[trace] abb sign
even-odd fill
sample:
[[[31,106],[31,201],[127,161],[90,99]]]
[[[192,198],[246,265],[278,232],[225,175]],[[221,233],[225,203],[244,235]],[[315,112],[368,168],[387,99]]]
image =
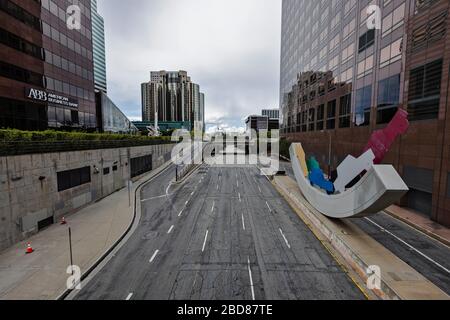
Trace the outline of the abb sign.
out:
[[[61,106],[65,107],[74,108],[78,108],[79,104],[78,105],[78,100],[57,94],[49,92],[47,92],[44,90],[32,88],[26,88],[25,94],[27,98],[36,101],[47,102],[51,105]]]
[[[27,88],[26,90],[26,94],[27,98],[34,100],[42,101],[46,102],[48,101],[48,97],[47,92],[42,90],[30,88]]]

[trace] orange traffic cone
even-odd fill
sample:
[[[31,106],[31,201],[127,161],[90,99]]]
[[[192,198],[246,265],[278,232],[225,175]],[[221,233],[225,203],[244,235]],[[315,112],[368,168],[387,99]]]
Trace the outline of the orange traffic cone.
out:
[[[64,216],[63,218],[62,216],[61,225],[66,225],[67,223]]]
[[[26,254],[30,254],[34,252],[33,248],[32,248],[30,243],[28,243],[26,251]]]

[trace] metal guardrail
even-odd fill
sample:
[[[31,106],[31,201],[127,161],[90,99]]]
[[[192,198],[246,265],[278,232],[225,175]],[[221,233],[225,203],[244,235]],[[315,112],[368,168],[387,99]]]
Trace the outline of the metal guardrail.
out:
[[[130,140],[81,140],[79,141],[53,141],[49,142],[33,141],[0,141],[0,156],[9,156],[29,154],[37,154],[48,153],[63,152],[80,151],[100,149],[104,149],[121,148],[170,144],[175,143],[168,140],[152,140],[148,141]]]

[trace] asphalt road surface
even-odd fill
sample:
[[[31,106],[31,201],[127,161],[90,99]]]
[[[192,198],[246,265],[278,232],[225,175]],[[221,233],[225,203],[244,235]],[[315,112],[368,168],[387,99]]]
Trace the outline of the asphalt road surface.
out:
[[[85,285],[75,298],[80,299],[148,300],[159,299],[213,300],[315,299],[365,299],[364,295],[272,186],[266,177],[260,175],[256,167],[211,167],[203,165],[180,187],[168,186],[175,173],[173,166],[156,178],[142,190],[142,217],[138,227],[128,241],[92,280]]]
[[[448,294],[450,294],[450,249],[449,247],[385,213],[382,212],[378,214],[367,218],[359,218],[351,219],[351,221],[409,265]],[[280,167],[284,170],[286,170],[286,174],[295,179],[290,163],[286,162],[281,162]]]

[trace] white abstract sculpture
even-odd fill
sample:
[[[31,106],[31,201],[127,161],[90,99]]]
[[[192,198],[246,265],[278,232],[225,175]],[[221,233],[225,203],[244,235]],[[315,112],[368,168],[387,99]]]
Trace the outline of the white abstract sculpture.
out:
[[[372,166],[373,166],[375,158],[374,152],[370,149],[367,151],[357,159],[350,155],[338,166],[337,171],[337,178],[335,182],[334,181],[335,190],[341,193],[345,191],[345,187],[359,175],[365,171],[369,171]]]
[[[306,199],[317,211],[328,217],[341,219],[346,218],[366,216],[380,212],[396,202],[409,190],[393,166],[389,165],[372,165],[364,176],[351,188],[339,194],[329,195],[324,191],[312,186],[310,182],[306,176],[301,164],[305,162],[305,155],[301,144],[292,144],[290,150],[292,165],[299,188]]]

